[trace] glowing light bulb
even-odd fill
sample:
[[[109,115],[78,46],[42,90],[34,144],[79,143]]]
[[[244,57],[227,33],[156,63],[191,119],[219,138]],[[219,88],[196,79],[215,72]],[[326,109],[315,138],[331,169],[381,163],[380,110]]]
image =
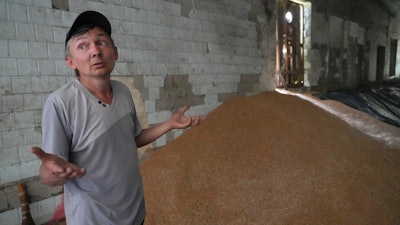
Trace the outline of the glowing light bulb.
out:
[[[285,14],[285,18],[288,23],[291,23],[293,19],[293,16],[291,12],[289,11]]]

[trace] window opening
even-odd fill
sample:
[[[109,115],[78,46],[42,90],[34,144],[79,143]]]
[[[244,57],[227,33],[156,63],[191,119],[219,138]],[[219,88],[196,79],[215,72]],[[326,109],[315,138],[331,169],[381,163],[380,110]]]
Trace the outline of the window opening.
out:
[[[303,86],[304,82],[304,17],[304,6],[297,1],[282,0],[278,5],[277,10],[278,8],[277,33],[277,74],[279,75],[277,79],[277,87],[296,87]]]

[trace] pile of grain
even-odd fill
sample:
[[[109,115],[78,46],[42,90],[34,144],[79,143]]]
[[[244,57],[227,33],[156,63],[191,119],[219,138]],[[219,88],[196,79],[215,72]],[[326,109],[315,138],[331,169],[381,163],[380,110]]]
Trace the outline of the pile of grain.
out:
[[[200,126],[187,131],[175,141],[153,152],[141,165],[148,213],[146,224],[157,225],[222,224],[220,225],[258,224],[400,224],[400,149],[389,147],[366,135],[334,116],[306,101],[294,96],[281,95],[275,92],[267,92],[251,97],[235,97],[230,99],[208,115],[207,120]]]

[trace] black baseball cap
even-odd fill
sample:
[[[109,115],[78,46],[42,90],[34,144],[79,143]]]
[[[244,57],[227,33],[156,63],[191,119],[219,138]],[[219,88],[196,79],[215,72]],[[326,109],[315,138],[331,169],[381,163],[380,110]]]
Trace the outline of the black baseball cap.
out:
[[[94,11],[86,11],[82,13],[75,19],[75,20],[70,29],[67,33],[66,35],[65,46],[66,48],[67,43],[76,33],[82,26],[86,26],[87,25],[95,27],[99,27],[104,30],[107,34],[111,36],[111,27],[110,23],[106,17],[102,14],[98,12]]]

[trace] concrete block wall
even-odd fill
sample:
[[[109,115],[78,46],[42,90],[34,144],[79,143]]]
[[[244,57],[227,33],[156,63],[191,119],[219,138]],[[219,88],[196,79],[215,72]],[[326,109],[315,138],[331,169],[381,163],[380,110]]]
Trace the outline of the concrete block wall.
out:
[[[144,126],[149,126],[167,119],[172,112],[183,104],[192,105],[189,114],[206,114],[231,95],[248,95],[260,91],[260,76],[264,62],[259,45],[257,26],[258,22],[251,18],[265,18],[262,0],[244,0],[224,1],[198,0],[194,1],[134,0],[2,0],[0,4],[0,225],[12,225],[20,223],[20,210],[17,199],[16,183],[21,181],[26,182],[31,199],[31,211],[36,221],[41,224],[48,219],[59,201],[60,188],[56,189],[43,186],[38,179],[38,170],[40,163],[29,151],[31,146],[41,146],[41,120],[43,103],[51,92],[73,79],[73,73],[67,66],[63,58],[65,34],[77,15],[84,10],[96,10],[102,12],[109,18],[113,28],[113,37],[120,53],[113,75],[120,80],[133,81],[132,92]],[[160,147],[180,135],[183,131],[173,131],[158,140],[152,147]],[[169,99],[166,94],[174,93]],[[181,92],[175,90],[178,86]]]

